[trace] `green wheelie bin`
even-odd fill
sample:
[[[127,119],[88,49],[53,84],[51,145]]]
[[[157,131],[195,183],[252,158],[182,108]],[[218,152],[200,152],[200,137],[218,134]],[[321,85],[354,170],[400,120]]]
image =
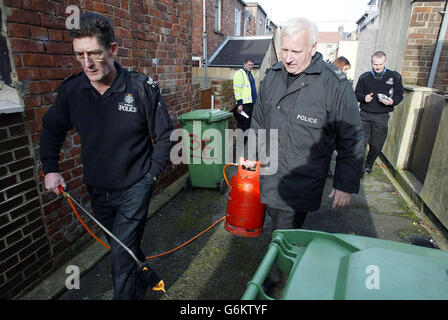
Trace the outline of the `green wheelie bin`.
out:
[[[185,131],[183,138],[185,144],[186,158],[188,164],[189,176],[186,182],[186,187],[218,188],[222,194],[227,190],[227,186],[223,177],[223,170],[225,163],[225,156],[227,151],[225,138],[229,120],[233,114],[217,109],[199,109],[181,115],[177,118]]]
[[[266,254],[252,279],[248,284],[242,300],[274,300],[262,290],[262,284],[273,263],[288,277],[286,284],[281,292],[281,300],[436,300],[448,300],[448,252],[404,243],[360,236],[343,234],[332,234],[323,232],[304,230],[275,230]]]

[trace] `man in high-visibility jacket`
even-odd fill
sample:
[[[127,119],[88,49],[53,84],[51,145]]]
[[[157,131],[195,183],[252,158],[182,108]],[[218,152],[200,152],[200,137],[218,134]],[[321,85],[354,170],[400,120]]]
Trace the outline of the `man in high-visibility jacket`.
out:
[[[257,98],[257,94],[255,80],[251,72],[254,66],[254,60],[251,58],[245,58],[242,68],[235,72],[233,79],[233,84],[234,94],[237,106],[232,111],[237,121],[237,127],[244,131],[250,127],[253,108]]]

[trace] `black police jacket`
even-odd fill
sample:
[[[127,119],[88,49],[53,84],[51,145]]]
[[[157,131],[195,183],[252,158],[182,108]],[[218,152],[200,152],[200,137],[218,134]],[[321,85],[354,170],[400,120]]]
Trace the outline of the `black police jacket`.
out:
[[[309,67],[288,87],[287,82],[288,75],[281,61],[274,65],[264,78],[260,87],[259,98],[254,108],[251,128],[256,129],[267,129],[266,150],[268,156],[276,150],[271,150],[269,130],[276,129],[278,133],[278,167],[275,174],[260,176],[262,202],[276,208],[301,212],[313,211],[319,209],[333,150],[329,144],[335,143],[337,154],[335,174],[333,182],[334,188],[349,193],[357,193],[359,190],[363,159],[363,132],[356,98],[352,87],[345,75],[336,66],[324,62],[320,53],[316,53]]]
[[[388,113],[393,111],[395,106],[399,104],[403,99],[403,90],[402,77],[398,72],[386,69],[383,75],[376,79],[373,75],[371,71],[363,73],[359,78],[355,90],[355,94],[360,105],[360,109],[363,111],[373,113]],[[393,99],[393,105],[386,105],[381,102],[378,97],[378,94],[383,94]],[[373,99],[370,103],[365,102],[365,96],[373,92]]]
[[[60,86],[56,100],[43,117],[43,127],[40,140],[40,156],[45,174],[49,172],[59,172],[59,152],[67,132],[74,127],[81,137],[81,155],[84,179],[88,186],[109,190],[122,190],[132,185],[149,172],[155,177],[161,173],[168,163],[172,143],[169,138],[174,128],[158,87],[152,79],[142,74],[125,70],[115,63],[118,74],[112,86],[102,95],[94,90],[84,72],[67,78]]]

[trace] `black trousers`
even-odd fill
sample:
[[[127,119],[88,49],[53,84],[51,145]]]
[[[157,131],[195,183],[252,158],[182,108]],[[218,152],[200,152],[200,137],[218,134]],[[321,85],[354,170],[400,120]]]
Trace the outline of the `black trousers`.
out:
[[[388,121],[390,116],[389,113],[372,113],[361,111],[360,115],[362,122],[364,134],[364,138],[365,150],[367,150],[367,146],[369,146],[369,149],[365,163],[365,168],[372,168],[375,161],[381,152],[387,137],[388,129]]]
[[[140,261],[145,261],[145,256],[140,246],[147,218],[147,214],[154,181],[152,175],[148,174],[145,177],[124,191],[108,192],[94,188],[88,187],[92,209],[97,219],[135,254]],[[132,300],[140,298],[146,292],[146,288],[142,288],[139,284],[136,262],[133,259],[119,244],[106,234],[106,237],[111,247],[112,271],[114,294],[113,299],[118,300]]]
[[[243,104],[243,111],[250,117],[248,118],[247,118],[243,116],[239,113],[237,112],[238,108],[239,107],[235,107],[232,111],[233,114],[237,122],[237,127],[238,129],[242,129],[244,131],[250,128],[252,116],[253,108],[253,104]]]
[[[278,209],[267,206],[266,207],[267,214],[271,217],[272,221],[271,240],[272,238],[272,234],[275,230],[280,229],[300,229],[304,222],[308,213],[306,212],[297,212],[286,210]],[[281,272],[277,266],[273,264],[264,282],[264,284],[268,286],[279,283],[281,280]]]

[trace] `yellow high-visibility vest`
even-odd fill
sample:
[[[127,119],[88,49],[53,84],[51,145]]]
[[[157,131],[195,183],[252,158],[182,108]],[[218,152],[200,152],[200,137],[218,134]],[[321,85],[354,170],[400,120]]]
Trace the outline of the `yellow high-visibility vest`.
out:
[[[233,88],[234,92],[235,100],[239,100],[242,99],[243,103],[243,104],[252,103],[252,93],[251,86],[248,75],[246,74],[245,70],[241,69],[238,70],[238,71],[234,73],[233,78]]]

